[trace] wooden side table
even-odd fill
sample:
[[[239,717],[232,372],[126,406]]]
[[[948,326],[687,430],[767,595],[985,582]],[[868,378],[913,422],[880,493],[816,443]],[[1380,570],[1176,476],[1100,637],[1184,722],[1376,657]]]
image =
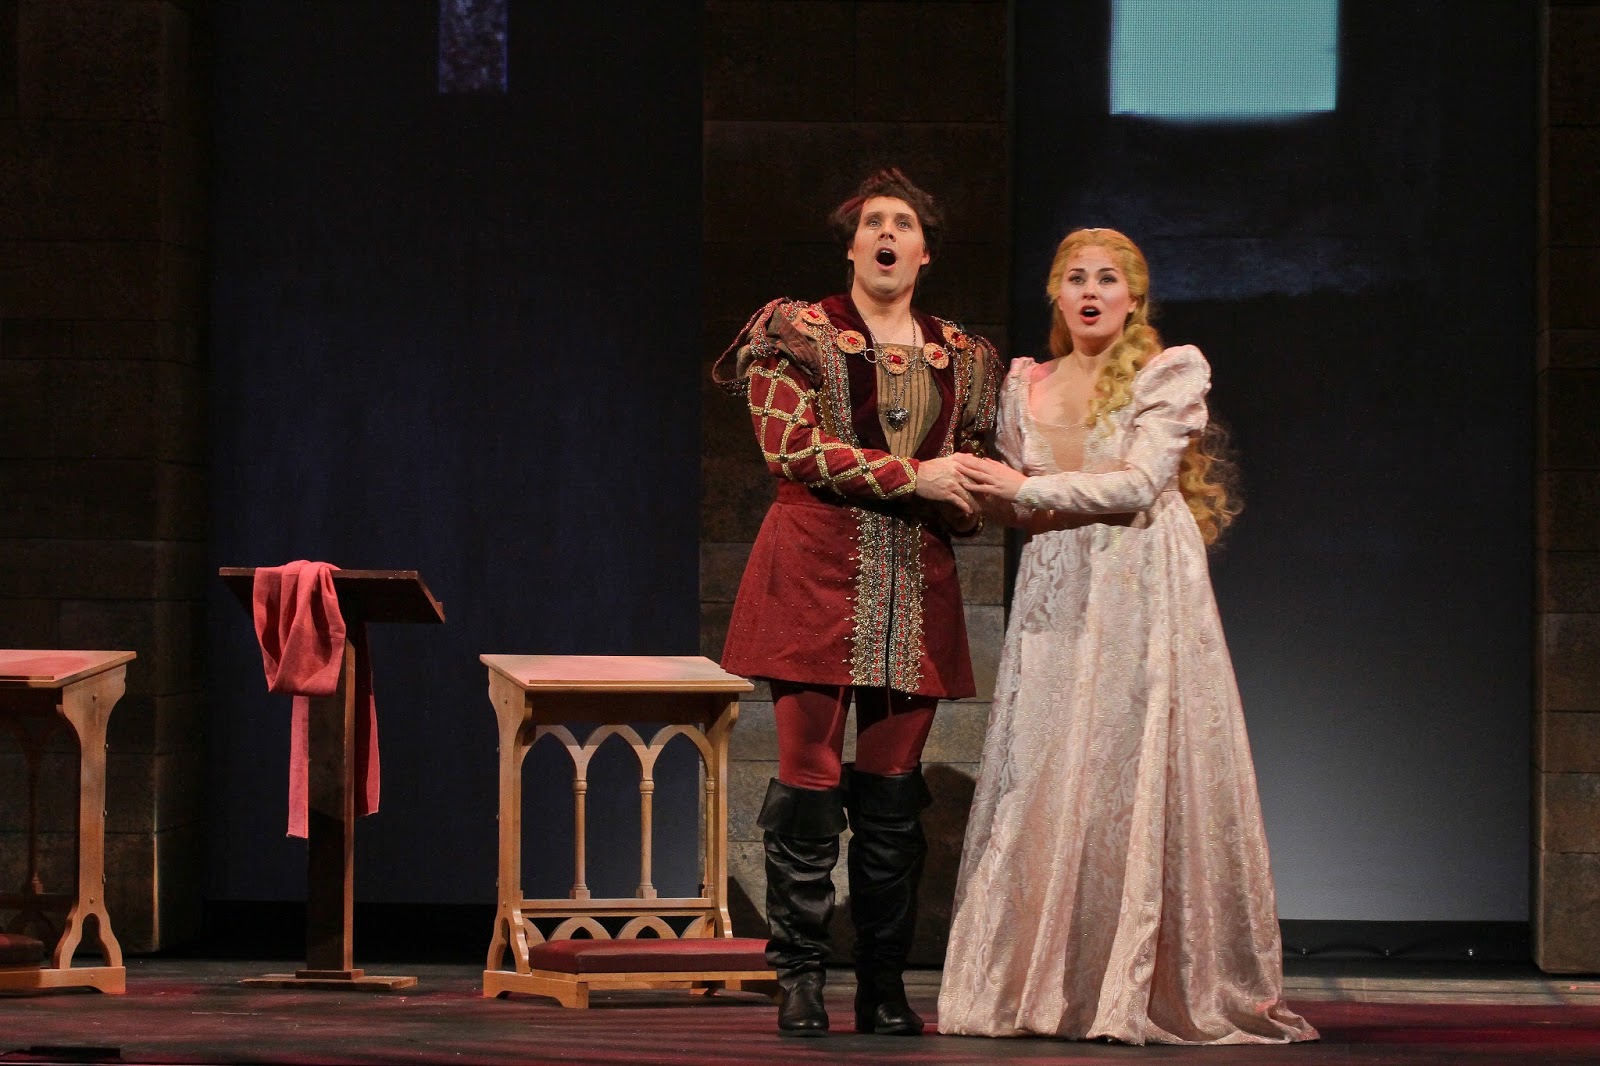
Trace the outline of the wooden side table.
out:
[[[126,688],[126,664],[136,657],[132,651],[0,650],[0,716],[19,738],[28,766],[29,810],[28,872],[20,892],[0,895],[0,908],[17,911],[7,932],[18,933],[27,927],[53,931],[48,915],[64,911],[65,917],[47,966],[0,967],[0,990],[88,987],[107,993],[124,993],[126,970],[105,903],[106,732],[109,715]],[[46,723],[57,716],[68,724],[78,749],[77,882],[72,895],[45,893],[39,876],[37,826],[38,769]],[[73,966],[74,957],[86,934],[99,945],[104,966]]]
[[[388,991],[415,987],[416,977],[373,975],[353,966],[353,900],[356,770],[355,737],[356,677],[368,668],[354,639],[347,640],[337,688],[332,696],[311,698],[308,724],[309,769],[308,774],[307,965],[292,974],[269,974],[240,981],[249,986],[330,990]],[[349,631],[369,622],[442,623],[445,611],[416,571],[376,570],[335,570],[332,577],[342,616]],[[252,608],[255,567],[220,569],[219,574],[249,612]]]
[[[554,997],[567,1007],[587,1007],[590,990],[676,987],[707,991],[776,979],[763,957],[766,940],[733,939],[727,904],[728,747],[741,696],[754,686],[703,657],[483,655],[492,703],[499,722],[499,832],[498,907],[483,982],[486,998],[516,992]],[[522,766],[527,752],[544,735],[558,739],[573,761],[575,810],[574,882],[567,899],[524,899],[521,886]],[[633,897],[594,898],[586,882],[588,764],[598,747],[615,736],[627,744],[639,760],[641,817],[640,885]],[[660,898],[652,882],[654,764],[666,744],[680,735],[697,748],[704,768],[703,884],[697,897]],[[569,722],[597,726],[581,743],[567,727]],[[629,723],[657,723],[660,727],[647,742]],[[533,919],[561,919],[547,939]],[[600,919],[627,920],[614,937]],[[669,926],[668,918],[688,922],[680,932]],[[568,939],[582,931],[591,939]]]

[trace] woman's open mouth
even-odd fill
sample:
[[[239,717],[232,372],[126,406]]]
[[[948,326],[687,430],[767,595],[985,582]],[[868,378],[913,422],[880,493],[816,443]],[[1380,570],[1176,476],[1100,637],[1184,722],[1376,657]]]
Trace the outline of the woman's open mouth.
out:
[[[875,259],[878,264],[885,266],[893,266],[897,261],[897,254],[892,248],[886,247],[880,247],[875,254]]]
[[[1096,307],[1091,306],[1080,309],[1080,317],[1090,322],[1097,320],[1101,313],[1100,309]]]

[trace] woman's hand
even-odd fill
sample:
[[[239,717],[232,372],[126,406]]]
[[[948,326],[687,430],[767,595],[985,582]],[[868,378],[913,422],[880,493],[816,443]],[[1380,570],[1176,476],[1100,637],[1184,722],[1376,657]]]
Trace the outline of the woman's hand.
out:
[[[965,477],[956,467],[955,456],[925,460],[919,463],[915,496],[952,506],[964,516],[972,516],[975,512],[975,504],[964,483]]]
[[[970,492],[989,497],[1010,501],[1015,499],[1026,477],[1005,464],[964,453],[957,453],[954,458],[964,485]]]

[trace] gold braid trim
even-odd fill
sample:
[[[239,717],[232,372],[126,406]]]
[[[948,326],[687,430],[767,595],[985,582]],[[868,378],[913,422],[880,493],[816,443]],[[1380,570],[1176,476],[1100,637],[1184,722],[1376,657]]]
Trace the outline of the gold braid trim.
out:
[[[858,571],[853,612],[851,671],[852,684],[864,687],[890,687],[903,692],[916,692],[921,685],[924,583],[920,525],[891,515],[856,509]]]

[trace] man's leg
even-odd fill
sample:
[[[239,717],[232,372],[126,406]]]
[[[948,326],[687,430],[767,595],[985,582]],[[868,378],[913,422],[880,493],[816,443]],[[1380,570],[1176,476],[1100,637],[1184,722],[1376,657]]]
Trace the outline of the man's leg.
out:
[[[857,937],[855,1021],[857,1032],[911,1036],[922,1033],[923,1021],[907,1003],[902,977],[915,929],[918,890],[927,850],[920,813],[931,801],[919,764],[938,699],[879,689],[856,691],[858,737],[856,763],[846,776],[846,802],[852,834],[848,863],[852,917]]]
[[[849,689],[837,686],[805,686],[774,680],[772,686],[778,737],[779,776],[771,781],[758,821],[764,832],[769,934],[767,961],[777,970],[783,994],[778,1020],[779,1033],[804,1036],[822,1035],[829,1028],[823,997],[829,926],[835,897],[831,874],[839,856],[839,836],[845,825],[840,758]]]

